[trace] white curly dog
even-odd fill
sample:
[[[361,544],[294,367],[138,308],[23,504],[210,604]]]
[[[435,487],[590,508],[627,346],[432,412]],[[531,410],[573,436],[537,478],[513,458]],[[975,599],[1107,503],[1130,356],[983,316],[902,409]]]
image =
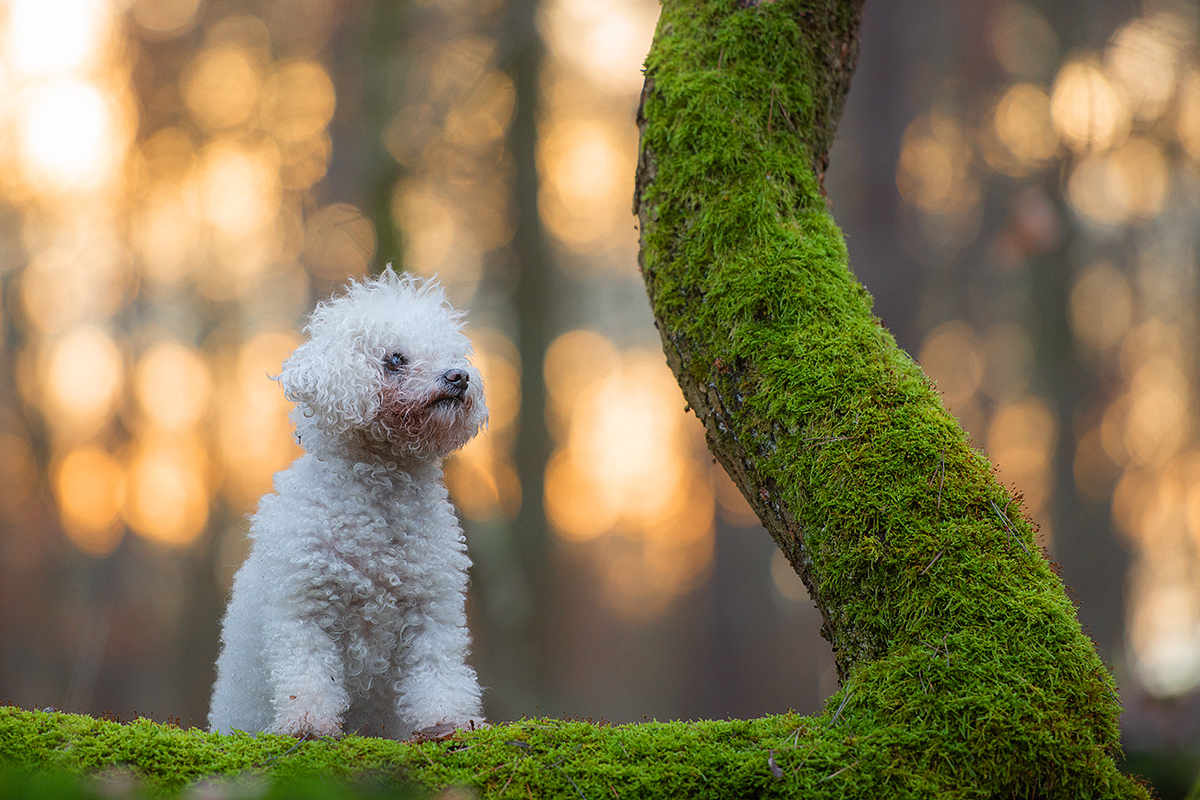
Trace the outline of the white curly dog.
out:
[[[463,535],[442,480],[442,459],[472,438],[487,419],[480,375],[470,364],[471,345],[462,331],[462,316],[449,306],[439,285],[393,272],[389,266],[378,279],[352,283],[346,293],[318,305],[305,329],[308,337],[285,363],[278,379],[295,408],[291,417],[305,454],[275,477],[275,493],[264,496],[250,524],[251,552],[235,578],[224,620],[209,722],[212,731],[265,731],[310,737],[352,732],[402,739],[419,732],[482,722],[480,689],[475,672],[465,661],[470,643],[464,607],[469,562]]]

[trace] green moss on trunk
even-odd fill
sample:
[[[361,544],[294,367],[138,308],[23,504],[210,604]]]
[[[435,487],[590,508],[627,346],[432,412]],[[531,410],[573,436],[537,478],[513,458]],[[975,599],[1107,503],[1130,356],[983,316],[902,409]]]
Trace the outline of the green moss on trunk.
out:
[[[666,352],[690,404],[705,424],[710,444],[808,586],[825,618],[824,632],[834,649],[843,690],[833,698],[850,742],[836,758],[817,745],[827,763],[852,764],[872,784],[915,795],[937,790],[958,796],[1085,797],[1144,796],[1145,791],[1114,768],[1120,708],[1111,679],[1076,620],[1074,609],[1036,541],[1018,495],[999,485],[986,458],[974,450],[928,379],[871,314],[871,297],[851,274],[841,234],[827,211],[819,179],[852,69],[860,2],[825,0],[666,0],[650,56],[641,112],[642,146],[636,203],[642,230],[642,268]]]

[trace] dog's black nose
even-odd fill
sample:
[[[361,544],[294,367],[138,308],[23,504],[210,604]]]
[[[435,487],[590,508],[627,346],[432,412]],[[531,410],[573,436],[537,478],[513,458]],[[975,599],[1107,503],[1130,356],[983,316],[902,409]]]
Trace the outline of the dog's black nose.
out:
[[[465,370],[459,369],[452,369],[445,372],[441,377],[442,381],[451,389],[460,394],[467,390],[469,382],[469,375]]]

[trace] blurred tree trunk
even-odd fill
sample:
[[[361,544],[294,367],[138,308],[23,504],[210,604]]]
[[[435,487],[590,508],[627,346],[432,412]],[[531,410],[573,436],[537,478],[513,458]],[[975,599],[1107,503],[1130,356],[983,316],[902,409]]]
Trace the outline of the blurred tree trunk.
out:
[[[971,787],[985,796],[1145,796],[1145,790],[1115,770],[1120,707],[1110,678],[1079,625],[1061,583],[1036,545],[1032,524],[943,406],[936,390],[871,313],[871,298],[850,272],[842,236],[826,210],[821,181],[857,56],[862,0],[666,0],[647,65],[639,122],[642,138],[634,205],[640,221],[642,269],[667,357],[693,410],[704,421],[709,445],[808,587],[824,618],[823,634],[833,645],[842,690],[830,700],[829,725],[847,725],[856,744],[828,745],[822,756],[868,781],[898,783],[916,793]]]

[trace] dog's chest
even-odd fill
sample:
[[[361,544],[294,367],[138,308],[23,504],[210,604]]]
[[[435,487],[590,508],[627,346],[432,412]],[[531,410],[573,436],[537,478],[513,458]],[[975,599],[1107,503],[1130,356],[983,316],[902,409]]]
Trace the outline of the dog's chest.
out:
[[[376,505],[341,516],[326,545],[335,578],[334,595],[353,610],[365,606],[411,607],[424,595],[432,574],[445,559],[446,542],[439,537],[429,537],[424,526],[436,512],[423,503],[395,501]]]

